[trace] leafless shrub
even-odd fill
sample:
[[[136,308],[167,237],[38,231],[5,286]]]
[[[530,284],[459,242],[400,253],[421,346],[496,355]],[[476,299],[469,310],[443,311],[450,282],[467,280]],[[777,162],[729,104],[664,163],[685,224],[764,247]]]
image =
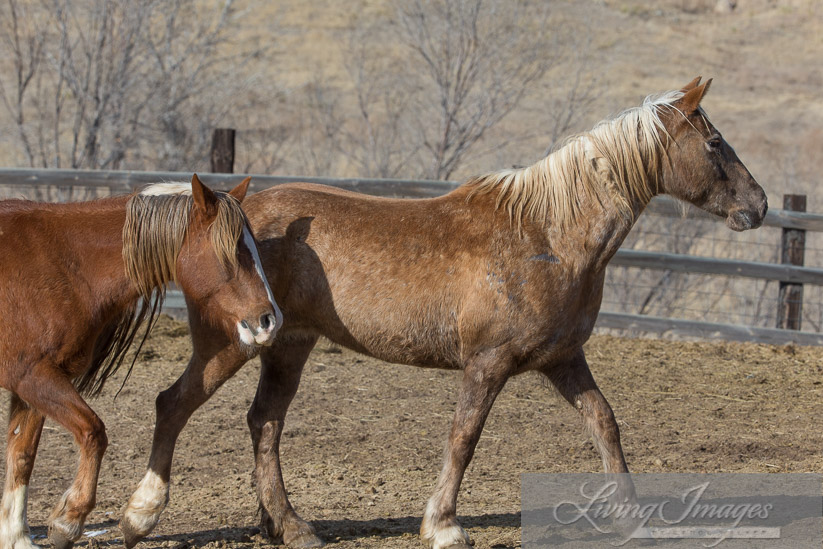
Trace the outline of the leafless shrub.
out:
[[[205,161],[205,150],[210,131],[225,116],[249,81],[240,76],[243,65],[257,53],[227,47],[230,43],[230,30],[239,14],[232,0],[213,0],[214,9],[207,9],[195,0],[41,0],[37,2],[6,1],[0,13],[4,41],[0,42],[0,55],[10,58],[15,69],[11,75],[0,77],[1,102],[14,121],[24,159],[30,166],[103,169],[134,168],[165,169],[190,169]]]
[[[398,176],[449,179],[469,157],[489,154],[514,141],[540,133],[550,144],[566,133],[593,98],[588,34],[566,32],[561,24],[551,19],[544,3],[468,0],[418,0],[394,3],[393,17],[348,33],[345,64],[351,90],[315,87],[314,115],[319,117],[313,135],[323,137],[318,129],[325,128],[324,145],[344,156],[348,165],[362,175],[388,177]],[[512,138],[492,142],[488,133],[528,98],[541,105],[540,123],[519,129]]]

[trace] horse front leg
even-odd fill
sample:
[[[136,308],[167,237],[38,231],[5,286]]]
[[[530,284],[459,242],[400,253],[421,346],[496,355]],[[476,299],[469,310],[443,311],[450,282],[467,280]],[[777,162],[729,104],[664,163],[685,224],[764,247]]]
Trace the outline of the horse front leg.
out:
[[[28,487],[35,459],[44,420],[44,416],[29,406],[15,394],[12,394],[10,406],[7,440],[6,477],[2,500],[0,504],[0,547],[11,549],[34,549],[38,547],[31,542],[26,516]]]
[[[293,341],[283,344],[276,342],[273,347],[261,352],[261,373],[256,395],[248,413],[247,418],[253,444],[255,460],[255,477],[262,513],[262,528],[273,539],[282,539],[283,543],[292,548],[305,548],[320,547],[324,544],[317,535],[311,525],[299,517],[289,502],[282,475],[279,453],[279,446],[285,418],[289,406],[297,391],[305,362],[316,341],[315,337],[298,342]]]
[[[484,425],[494,401],[510,375],[511,359],[493,351],[471,358],[464,371],[457,404],[442,468],[434,493],[428,501],[420,531],[421,538],[433,549],[470,549],[470,541],[466,532],[459,524],[456,517],[456,506],[458,491],[466,469],[470,462]]]
[[[192,319],[193,354],[185,371],[168,389],[160,393],[156,400],[156,421],[148,470],[128,502],[120,523],[126,547],[130,549],[155,528],[169,500],[169,486],[172,462],[177,439],[192,414],[213,395],[222,384],[236,373],[249,358],[248,353],[234,346],[221,331],[212,329]]]
[[[635,488],[630,477],[620,440],[620,432],[612,409],[598,387],[591,373],[582,348],[574,356],[567,361],[545,367],[540,370],[559,392],[581,415],[587,430],[590,434],[602,460],[604,470],[607,475],[614,475],[611,480],[616,483],[617,490],[611,499],[614,503],[636,502]],[[631,525],[619,525],[624,529],[630,529]]]

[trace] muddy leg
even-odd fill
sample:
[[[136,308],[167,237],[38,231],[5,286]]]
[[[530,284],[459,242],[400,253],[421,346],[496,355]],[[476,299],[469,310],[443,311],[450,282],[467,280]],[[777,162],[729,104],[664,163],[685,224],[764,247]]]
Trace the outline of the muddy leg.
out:
[[[508,378],[510,369],[509,358],[490,353],[476,357],[470,361],[464,372],[460,391],[443,465],[434,493],[428,501],[421,527],[421,539],[433,549],[470,549],[469,538],[456,519],[456,504],[459,487],[465,471],[472,457],[486,419],[495,399]]]
[[[169,500],[169,484],[173,455],[177,438],[193,413],[213,395],[215,391],[241,367],[249,358],[243,349],[236,348],[222,332],[192,321],[193,355],[186,370],[172,386],[159,394],[156,400],[156,422],[148,470],[129,500],[120,523],[126,547],[131,548],[154,529]]]
[[[289,503],[283,480],[279,455],[279,445],[287,410],[298,388],[304,364],[315,343],[316,337],[297,342],[289,341],[286,345],[276,342],[274,346],[261,352],[262,370],[257,392],[247,417],[253,443],[255,459],[255,479],[262,508],[262,525],[267,534],[274,539],[282,538],[284,544],[292,548],[322,547],[323,543],[317,536],[310,524],[301,519]]]
[[[613,479],[619,489],[611,501],[623,503],[636,501],[635,489],[630,477],[620,441],[619,429],[612,410],[593,378],[582,349],[568,362],[544,368],[542,371],[565,399],[579,411],[601,457],[605,473],[609,475],[614,474]]]
[[[12,394],[10,408],[7,441],[6,477],[2,500],[0,504],[0,547],[11,549],[31,549],[38,547],[31,542],[26,516],[28,486],[35,459],[44,420],[43,416],[24,402],[16,395]]]

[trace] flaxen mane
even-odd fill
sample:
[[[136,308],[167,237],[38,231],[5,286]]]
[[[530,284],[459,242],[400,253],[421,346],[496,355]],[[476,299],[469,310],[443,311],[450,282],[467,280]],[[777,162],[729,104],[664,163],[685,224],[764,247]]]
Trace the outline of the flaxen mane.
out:
[[[146,329],[134,354],[133,360],[125,379],[128,379],[137,356],[161,309],[167,284],[176,280],[176,264],[189,224],[189,217],[193,202],[190,184],[154,184],[131,197],[126,206],[126,219],[123,229],[123,257],[126,274],[141,294],[142,299],[127,309],[119,319],[108,326],[98,338],[93,354],[92,365],[75,384],[81,393],[95,395],[101,391],[106,380],[122,365],[127,351],[141,326],[146,325]],[[224,193],[216,193],[218,197],[218,209],[216,217],[209,229],[212,246],[220,262],[227,268],[235,268],[237,263],[237,245],[247,221],[239,203],[234,197]]]
[[[471,180],[469,199],[477,194],[498,193],[496,207],[504,207],[519,229],[524,216],[546,227],[552,225],[564,228],[572,224],[580,213],[582,204],[590,199],[611,200],[628,216],[632,215],[632,203],[638,201],[648,202],[658,189],[658,180],[666,154],[661,137],[666,131],[660,118],[660,111],[674,109],[674,103],[684,95],[679,91],[672,91],[661,95],[647,97],[642,106],[628,109],[613,119],[602,121],[590,131],[571,138],[559,149],[533,165],[525,168],[496,172]]]

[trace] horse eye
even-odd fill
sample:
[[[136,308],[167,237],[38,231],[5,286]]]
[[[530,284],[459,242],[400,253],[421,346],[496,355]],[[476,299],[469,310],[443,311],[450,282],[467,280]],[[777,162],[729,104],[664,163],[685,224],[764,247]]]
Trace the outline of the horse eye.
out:
[[[711,150],[716,150],[720,148],[722,143],[722,138],[719,136],[712,136],[707,142],[707,147]]]

